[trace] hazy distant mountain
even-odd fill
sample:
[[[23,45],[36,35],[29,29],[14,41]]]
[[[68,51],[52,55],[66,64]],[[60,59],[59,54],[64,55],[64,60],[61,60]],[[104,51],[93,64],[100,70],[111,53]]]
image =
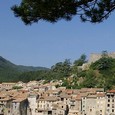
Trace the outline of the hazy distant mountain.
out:
[[[43,67],[38,67],[28,66],[18,65],[14,64],[11,62],[7,60],[0,56],[0,68],[11,68],[16,70],[20,72],[21,70],[21,72],[30,71],[44,70],[47,70],[49,68]]]
[[[13,63],[0,56],[0,81],[4,81],[5,77],[7,82],[8,79],[12,80],[10,79],[14,79],[12,78],[17,77],[20,73],[25,72],[33,71],[42,70],[47,70],[49,69],[44,67],[40,67],[26,66],[13,64]]]

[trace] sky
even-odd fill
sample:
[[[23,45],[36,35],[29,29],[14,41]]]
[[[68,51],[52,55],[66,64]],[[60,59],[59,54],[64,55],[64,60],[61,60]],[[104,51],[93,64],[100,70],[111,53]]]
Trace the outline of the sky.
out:
[[[103,51],[114,52],[115,50],[115,22],[114,24],[115,16],[115,12],[113,12],[109,18],[102,23],[98,24],[92,24],[88,22],[84,23],[80,21],[80,20],[76,15],[72,20],[72,21],[67,22],[63,20],[53,24],[48,22],[41,21],[37,23],[27,26],[18,18],[15,17],[13,13],[10,9],[13,5],[19,2],[20,0],[14,1],[16,0],[1,0],[0,7],[0,12],[1,16],[0,21],[0,56],[1,56],[15,64],[19,65],[34,66],[50,67],[58,62],[62,62],[66,59],[70,59],[71,61],[72,62],[77,59],[83,54],[87,55],[88,59],[91,53],[100,53]]]

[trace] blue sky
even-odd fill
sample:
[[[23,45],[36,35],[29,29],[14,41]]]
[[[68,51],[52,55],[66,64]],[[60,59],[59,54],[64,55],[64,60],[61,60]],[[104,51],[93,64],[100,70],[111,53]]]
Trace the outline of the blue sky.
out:
[[[0,56],[4,57],[5,58],[16,64],[21,65],[41,66],[50,67],[56,63],[62,61],[66,59],[70,59],[72,62],[76,59],[77,59],[82,55],[80,54],[85,54],[89,57],[90,53],[100,53],[105,50],[109,52],[111,52],[115,51],[115,22],[114,24],[115,17],[115,13],[113,12],[109,19],[104,21],[103,23],[97,24],[92,24],[88,22],[86,23],[82,23],[78,17],[74,17],[72,21],[68,22],[67,22],[63,20],[58,22],[59,23],[52,24],[47,22],[43,22],[41,21],[30,26],[26,26],[19,18],[14,17],[14,16],[13,12],[9,8],[17,2],[13,0],[11,1],[2,0],[0,6],[1,21],[0,22]]]

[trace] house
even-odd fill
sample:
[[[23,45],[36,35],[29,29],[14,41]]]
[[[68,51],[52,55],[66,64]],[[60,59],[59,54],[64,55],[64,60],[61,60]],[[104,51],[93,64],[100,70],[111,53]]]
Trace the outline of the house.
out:
[[[39,98],[37,103],[38,105],[36,111],[36,113],[39,113],[35,115],[46,115],[44,114],[48,115],[53,113],[52,112],[53,104],[57,104],[60,100],[60,98],[59,97],[51,96],[47,96],[45,97],[41,97]]]
[[[3,82],[1,86],[3,89],[7,90],[7,91],[12,89],[13,87],[13,85],[14,87],[16,83],[11,83]]]
[[[86,97],[85,95],[82,99],[82,115],[105,115],[105,109],[106,101],[104,92],[98,92],[94,93],[88,93]]]
[[[15,95],[11,98],[13,99],[12,102],[12,115],[27,115],[28,99],[27,101],[28,92],[20,91],[19,92],[18,91],[16,95],[14,94]]]
[[[36,112],[37,106],[37,101],[39,97],[39,95],[38,94],[34,92],[30,92],[30,94],[28,96],[28,104],[29,102],[28,109],[28,114],[26,115],[36,115],[35,110]]]
[[[12,115],[12,99],[7,97],[3,97],[5,98],[0,98],[0,115]]]
[[[39,92],[45,92],[49,89],[47,88],[49,87],[42,85],[40,86],[39,87]]]
[[[115,90],[110,90],[106,92],[106,115],[115,115]]]
[[[97,92],[96,97],[97,95],[97,100],[96,107],[97,105],[96,110],[96,114],[99,115],[97,114],[101,115],[105,115],[106,113],[106,102],[105,93],[103,92]]]
[[[45,93],[45,95],[50,96],[57,96],[55,97],[59,96],[62,91],[60,90],[47,90]]]
[[[26,85],[26,83],[24,83],[21,81],[20,81],[16,83],[15,86],[20,87],[25,87]]]
[[[68,106],[66,105],[62,102],[55,104],[52,105],[52,115],[67,115],[69,110]]]
[[[82,104],[81,106],[82,102],[82,99],[79,93],[76,97],[72,97],[70,100],[69,107],[69,114],[67,115],[81,115],[81,108]]]
[[[12,107],[13,105],[12,110],[12,115],[27,115],[27,109],[28,103],[27,98],[15,98],[12,102]]]

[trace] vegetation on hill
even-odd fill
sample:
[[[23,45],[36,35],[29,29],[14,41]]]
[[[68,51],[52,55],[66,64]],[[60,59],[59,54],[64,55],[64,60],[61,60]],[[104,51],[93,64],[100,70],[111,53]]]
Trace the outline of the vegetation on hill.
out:
[[[18,76],[19,76],[24,72],[34,71],[41,70],[50,70],[48,68],[42,67],[36,67],[28,66],[16,65],[7,60],[0,56],[0,82],[4,82],[3,81],[5,82],[10,81],[8,82],[21,80]]]
[[[82,54],[80,58],[76,60],[72,63],[69,59],[64,60],[64,62],[59,62],[52,66],[51,69],[45,69],[34,71],[19,71],[19,69],[17,69],[17,66],[8,61],[3,58],[0,58],[0,81],[19,81],[28,82],[32,80],[41,80],[43,79],[47,81],[45,82],[48,82],[52,80],[62,80],[63,82],[62,86],[66,86],[68,88],[81,88],[85,87],[92,88],[97,88],[101,87],[105,89],[105,90],[115,88],[115,58],[112,58],[108,56],[108,55],[104,53],[100,59],[93,63],[89,64],[86,59],[86,55]],[[83,69],[83,64],[88,64],[88,67],[90,68]]]

